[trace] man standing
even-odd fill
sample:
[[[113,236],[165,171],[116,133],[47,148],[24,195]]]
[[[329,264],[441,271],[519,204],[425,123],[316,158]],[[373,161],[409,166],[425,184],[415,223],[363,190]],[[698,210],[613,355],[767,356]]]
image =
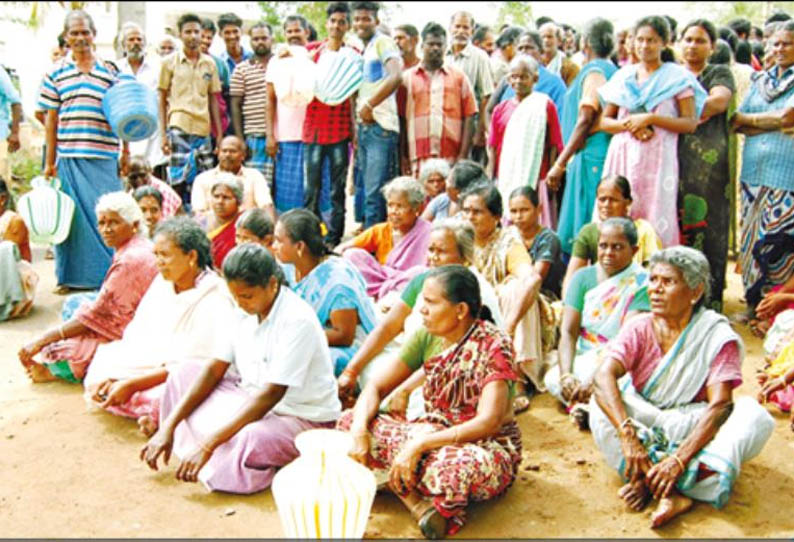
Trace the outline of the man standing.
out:
[[[267,130],[266,119],[267,99],[266,70],[271,57],[272,29],[268,23],[258,22],[249,31],[254,54],[251,58],[242,62],[236,67],[232,76],[230,88],[232,119],[235,135],[246,143],[250,158],[246,163],[248,167],[257,169],[266,179],[269,189],[273,187],[273,161],[266,151],[266,140]]]
[[[304,205],[304,195],[303,130],[307,105],[289,105],[277,99],[273,71],[275,60],[269,64],[266,76],[267,86],[267,131],[266,146],[267,154],[275,160],[274,194],[276,209],[281,213]],[[289,45],[305,47],[308,39],[308,23],[305,18],[299,15],[289,15],[282,26]]]
[[[461,11],[452,15],[450,27],[451,46],[446,55],[446,59],[466,74],[473,88],[479,111],[485,111],[489,99],[494,89],[494,84],[489,57],[483,50],[474,46],[470,41],[474,29],[475,23],[473,16],[469,12]],[[486,114],[475,116],[475,128],[472,143],[471,158],[482,163],[486,159],[485,146],[485,134],[487,127]]]
[[[335,246],[341,241],[344,232],[345,218],[345,185],[349,161],[349,144],[354,130],[350,98],[335,106],[327,105],[315,98],[307,107],[303,128],[304,158],[304,206],[322,220],[319,203],[322,181],[325,171],[323,164],[327,159],[330,169],[331,214],[326,239],[328,245]],[[312,54],[312,61],[319,62],[323,55],[341,49],[344,44],[344,37],[350,27],[350,9],[347,2],[331,2],[327,9],[326,30],[329,38],[319,44]]]
[[[399,49],[403,62],[403,71],[407,70],[419,64],[420,60],[416,53],[419,37],[418,31],[415,26],[408,24],[404,24],[395,28],[393,38],[395,43]]]
[[[135,23],[125,23],[121,31],[121,41],[125,56],[117,62],[120,72],[133,77],[156,93],[160,70],[159,58],[152,58],[144,53],[146,45],[146,40],[140,26]],[[159,129],[152,136],[145,140],[130,143],[131,155],[144,155],[153,169],[155,176],[161,179],[167,179],[167,173],[166,168],[167,158],[162,152],[162,143]]]
[[[496,48],[495,37],[489,26],[477,24],[472,36],[472,42],[474,46],[480,48],[490,56],[495,52]]]
[[[411,174],[417,178],[423,162],[432,158],[443,158],[452,166],[458,160],[468,156],[473,130],[473,117],[478,109],[471,86],[465,74],[459,69],[444,61],[447,33],[441,25],[431,22],[426,25],[422,32],[422,46],[423,58],[421,64],[405,72],[402,85],[406,93],[406,102],[404,114],[405,126],[403,140],[410,162]]]
[[[352,3],[354,30],[364,45],[364,80],[358,92],[357,109],[357,123],[358,141],[356,157],[356,178],[357,190],[356,221],[363,221],[364,229],[386,220],[385,200],[381,192],[382,187],[398,174],[399,124],[395,92],[402,80],[402,64],[399,50],[392,39],[376,29],[380,23],[378,17],[379,6],[377,2],[360,1]]]
[[[22,117],[22,109],[20,96],[13,84],[10,77],[4,68],[0,65],[0,146],[5,147],[0,153],[0,173],[6,180],[10,180],[8,154],[15,152],[20,148],[19,129]],[[9,108],[12,117],[9,124]]]
[[[243,186],[243,199],[240,210],[246,210],[252,208],[264,209],[275,223],[275,214],[269,188],[263,176],[258,170],[242,166],[246,153],[245,145],[242,139],[235,136],[226,136],[222,141],[219,147],[219,166],[203,173],[197,177],[193,186],[191,198],[193,210],[196,215],[208,215],[212,213],[211,206],[212,199],[211,190],[217,179],[222,173],[231,173],[239,178]]]
[[[229,73],[232,73],[237,65],[253,56],[253,52],[243,47],[241,43],[242,29],[243,22],[235,13],[225,13],[219,16],[217,23],[220,35],[224,42],[226,47],[219,57],[227,64]]]
[[[567,88],[577,76],[580,68],[561,51],[562,39],[562,33],[555,23],[551,22],[547,22],[540,27],[539,31],[543,46],[542,61],[548,70],[562,78]]]
[[[225,134],[230,127],[230,80],[231,72],[226,61],[217,56],[211,54],[210,51],[217,29],[215,24],[210,18],[203,18],[201,21],[201,28],[200,49],[202,54],[210,55],[215,62],[221,84],[221,93],[216,96],[223,130]],[[217,138],[214,127],[210,127],[213,138]],[[213,139],[213,151],[217,150],[215,144],[216,139]]]
[[[216,134],[222,134],[220,118],[216,96],[222,90],[214,60],[210,56],[200,53],[201,18],[194,14],[189,13],[181,16],[177,23],[183,45],[181,50],[163,60],[159,79],[161,136],[163,140],[163,153],[170,156],[168,172],[169,182],[181,195],[187,207],[189,200],[190,189],[195,176],[213,166],[213,157],[210,136],[210,125],[214,125]],[[219,147],[221,135],[216,135],[216,140]]]
[[[117,80],[118,68],[111,63],[99,60],[93,50],[96,29],[90,16],[83,11],[74,10],[65,15],[64,28],[72,54],[57,61],[42,81],[38,107],[46,111],[46,144],[45,177],[59,177],[62,190],[74,200],[75,208],[69,235],[65,242],[55,246],[57,284],[56,293],[63,294],[74,288],[98,289],[111,262],[112,250],[104,244],[97,228],[97,218],[94,210],[98,199],[104,194],[123,189],[118,175],[119,141],[109,125],[102,108],[102,100],[106,92]],[[128,145],[124,143],[121,158],[121,173],[126,175],[129,157]]]

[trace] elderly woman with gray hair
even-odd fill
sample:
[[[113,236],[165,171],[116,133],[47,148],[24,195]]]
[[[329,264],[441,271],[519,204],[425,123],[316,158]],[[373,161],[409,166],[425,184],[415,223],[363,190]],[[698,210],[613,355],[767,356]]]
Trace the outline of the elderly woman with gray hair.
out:
[[[591,427],[596,443],[609,465],[618,470],[625,483],[618,493],[631,510],[641,510],[652,497],[660,502],[652,516],[652,527],[658,527],[690,509],[694,500],[705,501],[720,509],[727,502],[742,463],[758,455],[775,427],[771,416],[751,397],[733,398],[733,391],[741,382],[742,342],[725,317],[705,307],[710,289],[710,269],[707,259],[696,249],[678,246],[659,251],[651,258],[649,287],[651,314],[638,317],[627,324],[609,346],[609,353],[595,376],[595,392],[590,404]]]
[[[120,339],[132,318],[141,299],[157,273],[152,245],[143,232],[146,228],[141,210],[132,196],[124,192],[112,192],[100,197],[95,209],[98,219],[98,230],[105,244],[116,251],[98,294],[79,294],[69,297],[64,304],[63,324],[44,333],[19,351],[19,359],[33,382],[44,382],[59,378],[72,382],[80,382],[85,374],[99,345]],[[40,360],[33,359],[39,352],[43,353]]]
[[[223,261],[226,255],[236,244],[236,222],[240,212],[243,199],[243,186],[241,181],[234,175],[230,173],[219,173],[211,189],[211,204],[212,214],[207,223],[206,228],[207,234],[211,242],[212,261],[215,269],[221,269]]]
[[[367,284],[367,293],[377,300],[394,290],[400,289],[421,269],[411,270],[423,264],[429,241],[431,224],[420,217],[425,199],[425,191],[421,184],[411,177],[396,177],[382,189],[387,205],[387,221],[371,227],[347,242],[341,244],[336,248],[359,269]]]

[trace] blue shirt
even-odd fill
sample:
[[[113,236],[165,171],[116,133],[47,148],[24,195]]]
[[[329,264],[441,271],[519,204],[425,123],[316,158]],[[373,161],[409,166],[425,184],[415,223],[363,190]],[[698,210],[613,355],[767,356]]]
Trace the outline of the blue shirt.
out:
[[[775,189],[790,191],[794,190],[794,137],[777,130],[746,137],[742,159],[741,181],[751,186],[763,186]],[[739,112],[751,114],[770,112],[794,106],[794,86],[771,102],[766,102],[759,89],[765,79],[763,75],[755,79],[744,101],[739,108]],[[779,81],[776,76],[777,66],[765,73],[775,82]],[[783,79],[790,74],[794,68],[789,68],[783,75]]]
[[[227,50],[223,50],[220,55],[220,59],[225,62],[228,69],[228,72],[225,85],[228,87],[229,83],[229,74],[233,73],[237,63],[229,54]],[[242,46],[242,61],[248,60],[253,56],[253,52],[249,50]]]
[[[9,124],[11,119],[10,112],[10,105],[21,103],[19,94],[13,85],[10,77],[4,68],[0,65],[0,140],[5,140],[10,134]]]
[[[533,91],[544,93],[549,96],[556,106],[558,114],[558,118],[562,118],[562,114],[564,105],[564,99],[567,89],[561,77],[553,73],[543,66],[539,64],[538,80],[533,89]],[[516,95],[509,83],[498,102],[500,102],[511,99]]]

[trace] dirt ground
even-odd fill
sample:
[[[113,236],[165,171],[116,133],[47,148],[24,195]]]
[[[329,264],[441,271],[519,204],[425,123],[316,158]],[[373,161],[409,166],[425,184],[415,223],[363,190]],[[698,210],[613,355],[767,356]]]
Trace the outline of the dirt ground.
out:
[[[151,472],[137,457],[145,441],[133,421],[88,411],[79,386],[64,383],[30,384],[16,358],[16,352],[39,332],[57,323],[62,298],[51,293],[54,286],[53,262],[43,260],[43,251],[34,250],[34,264],[41,276],[36,305],[29,318],[0,324],[0,474],[0,537],[276,537],[283,536],[270,490],[253,496],[209,494],[199,485],[176,482],[173,463],[161,472]],[[468,523],[457,536],[467,538],[640,537],[679,538],[790,537],[794,529],[794,518],[788,505],[794,501],[794,438],[785,415],[774,413],[778,426],[761,454],[743,467],[728,505],[721,510],[697,503],[692,511],[658,532],[648,528],[650,509],[640,513],[627,512],[616,494],[620,485],[617,475],[603,463],[589,433],[578,431],[546,395],[534,399],[530,410],[520,416],[525,458],[518,480],[503,498],[470,508]],[[373,538],[417,537],[421,534],[398,499],[383,493],[375,501],[366,536]],[[762,362],[760,341],[749,336],[745,326],[737,326],[747,345],[743,384],[737,394],[755,394],[758,388],[752,375]],[[727,310],[730,314],[740,309],[740,278],[731,273]]]

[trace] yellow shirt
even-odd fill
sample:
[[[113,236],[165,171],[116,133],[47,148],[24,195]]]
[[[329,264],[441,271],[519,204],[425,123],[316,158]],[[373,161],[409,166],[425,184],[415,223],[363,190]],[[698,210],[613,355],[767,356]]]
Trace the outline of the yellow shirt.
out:
[[[212,94],[221,92],[221,85],[215,62],[211,56],[202,53],[195,65],[185,55],[181,49],[162,60],[158,88],[167,92],[168,106],[167,123],[169,127],[176,127],[191,135],[208,136],[210,132],[209,100]]]

